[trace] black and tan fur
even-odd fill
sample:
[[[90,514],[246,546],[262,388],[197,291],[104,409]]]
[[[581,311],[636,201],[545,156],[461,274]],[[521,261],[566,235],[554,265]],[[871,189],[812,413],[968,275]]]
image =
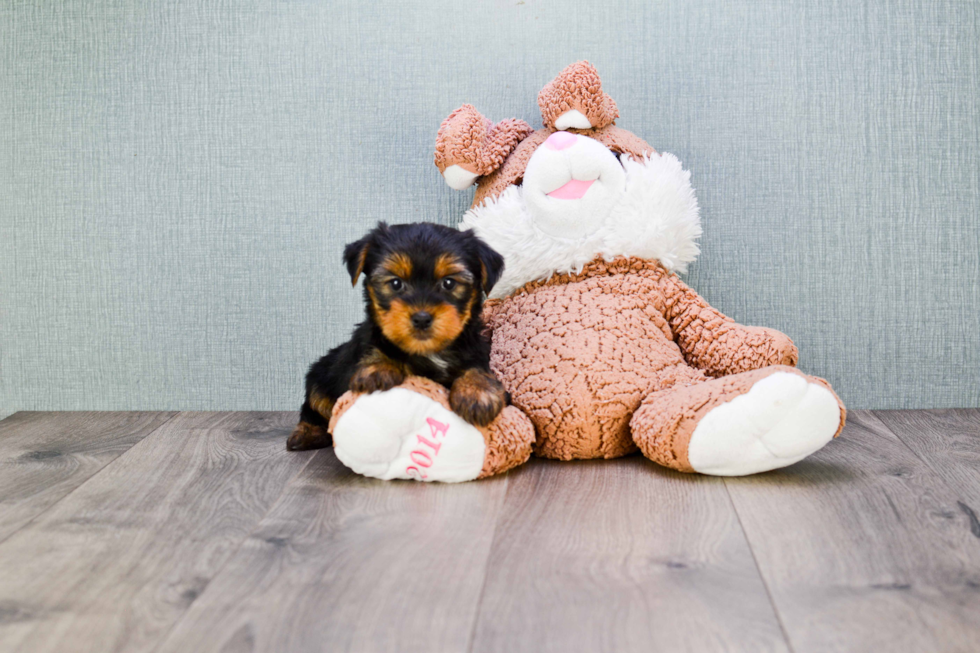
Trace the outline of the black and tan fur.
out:
[[[351,340],[332,350],[311,366],[306,379],[306,392],[299,423],[287,442],[288,450],[320,449],[332,443],[327,427],[336,400],[348,390],[365,393],[390,389],[412,374],[429,378],[450,389],[450,407],[465,420],[480,427],[490,423],[506,405],[506,393],[489,369],[490,346],[480,317],[484,292],[489,292],[503,271],[503,258],[470,232],[427,223],[389,226],[381,222],[373,231],[345,248],[344,261],[355,287],[361,274],[365,274],[364,295],[367,318],[357,326]]]

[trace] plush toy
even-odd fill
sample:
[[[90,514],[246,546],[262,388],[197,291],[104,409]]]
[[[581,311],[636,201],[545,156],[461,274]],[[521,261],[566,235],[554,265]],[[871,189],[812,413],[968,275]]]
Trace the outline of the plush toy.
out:
[[[530,454],[557,459],[615,458],[639,451],[654,462],[679,471],[719,475],[746,475],[791,465],[822,447],[843,429],[845,409],[827,382],[795,370],[797,349],[786,335],[768,328],[743,326],[717,311],[677,276],[698,256],[699,208],[687,173],[673,154],[659,154],[639,137],[614,125],[618,107],[603,91],[596,70],[585,61],[564,69],[538,96],[544,127],[534,132],[519,119],[492,123],[466,104],[444,120],[437,137],[435,163],[448,183],[456,189],[478,184],[473,204],[460,226],[472,230],[505,257],[505,271],[486,304],[484,317],[492,337],[491,367],[511,395],[513,404],[485,430],[460,421],[448,408],[445,389],[427,380],[411,379],[402,387],[368,396],[345,395],[335,409],[331,426],[338,458],[357,472],[380,478],[461,481],[498,473],[524,462]]]

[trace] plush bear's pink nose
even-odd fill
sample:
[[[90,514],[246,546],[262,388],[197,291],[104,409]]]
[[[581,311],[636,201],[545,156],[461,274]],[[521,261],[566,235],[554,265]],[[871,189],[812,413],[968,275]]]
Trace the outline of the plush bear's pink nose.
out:
[[[557,131],[550,136],[545,142],[545,145],[550,149],[558,151],[565,149],[575,144],[577,137],[576,135],[565,131]]]

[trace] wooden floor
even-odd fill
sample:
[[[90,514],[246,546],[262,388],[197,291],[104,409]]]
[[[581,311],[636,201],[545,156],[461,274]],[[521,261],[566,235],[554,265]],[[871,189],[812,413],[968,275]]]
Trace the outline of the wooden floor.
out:
[[[785,470],[746,478],[724,479],[673,473],[640,458],[573,463],[536,460],[504,477],[458,485],[382,482],[355,476],[329,451],[289,453],[284,447],[295,413],[19,413],[0,422],[0,651],[161,651],[614,651],[979,651],[980,639],[980,410],[852,412],[842,437],[811,458]]]

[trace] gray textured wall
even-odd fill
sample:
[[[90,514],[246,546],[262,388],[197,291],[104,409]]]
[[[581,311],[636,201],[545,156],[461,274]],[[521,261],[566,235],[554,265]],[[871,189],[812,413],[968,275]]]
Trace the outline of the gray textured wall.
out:
[[[744,323],[770,325],[788,332],[801,348],[801,368],[828,378],[851,407],[980,406],[980,4],[974,2],[695,1],[691,2],[462,2],[437,0],[414,3],[154,0],[8,2],[0,5],[0,415],[19,409],[296,409],[306,364],[343,338],[361,310],[338,261],[342,246],[378,220],[456,222],[472,196],[447,189],[430,160],[438,123],[456,106],[469,101],[494,120],[515,115],[540,126],[535,93],[565,65],[586,57],[597,66],[623,117],[617,123],[681,158],[690,169],[704,211],[703,255],[687,279],[717,307]]]

